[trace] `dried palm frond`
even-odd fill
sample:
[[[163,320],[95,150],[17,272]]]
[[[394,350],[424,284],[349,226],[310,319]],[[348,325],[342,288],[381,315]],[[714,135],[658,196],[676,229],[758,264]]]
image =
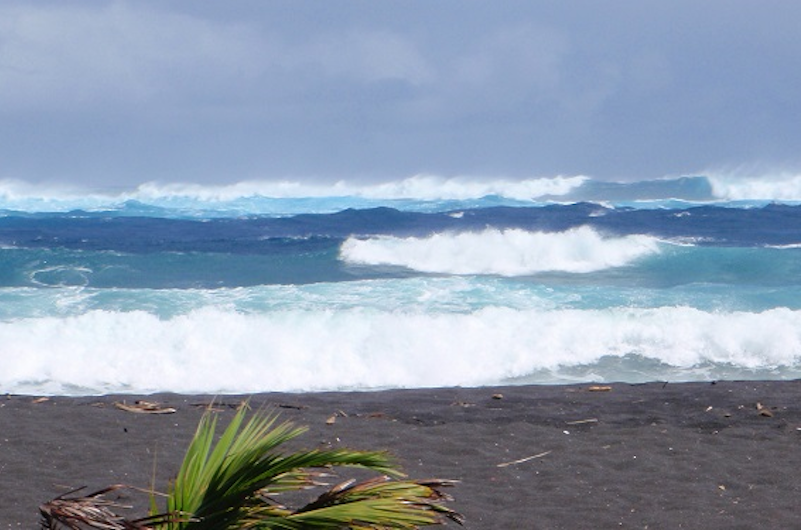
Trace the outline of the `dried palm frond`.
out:
[[[57,497],[39,507],[41,518],[40,527],[45,530],[58,530],[63,528],[74,530],[96,529],[101,530],[152,530],[153,525],[159,526],[174,521],[187,519],[176,514],[158,514],[135,520],[130,520],[113,512],[112,509],[122,508],[127,509],[131,507],[111,500],[103,499],[104,494],[129,487],[118,484],[85,495],[69,496],[85,488],[78,488]]]

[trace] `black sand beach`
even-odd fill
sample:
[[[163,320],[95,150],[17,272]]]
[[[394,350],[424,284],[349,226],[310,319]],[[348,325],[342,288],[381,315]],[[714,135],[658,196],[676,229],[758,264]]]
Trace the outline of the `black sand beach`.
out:
[[[591,390],[592,385],[413,390],[360,393],[266,394],[251,397],[252,407],[275,406],[282,418],[310,427],[296,445],[306,447],[322,445],[391,450],[411,477],[459,479],[451,506],[466,515],[465,529],[677,528],[801,528],[801,404],[801,381],[779,382],[655,383],[640,385],[615,384]],[[0,504],[0,528],[37,528],[39,504],[74,488],[86,486],[88,492],[116,483],[149,487],[155,464],[156,486],[162,489],[174,472],[210,396],[158,395],[36,399],[30,396],[0,397],[0,480],[3,492]],[[114,407],[114,401],[145,399],[178,409],[174,414],[152,415],[130,413]],[[217,397],[224,418],[230,417],[240,397]],[[144,512],[147,498],[125,493],[125,498]]]

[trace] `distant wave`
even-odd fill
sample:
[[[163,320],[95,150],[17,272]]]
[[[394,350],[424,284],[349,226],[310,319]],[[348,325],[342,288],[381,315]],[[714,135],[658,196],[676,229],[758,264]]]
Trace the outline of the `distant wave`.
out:
[[[455,177],[449,178],[424,175],[418,175],[396,181],[360,184],[343,181],[328,184],[294,181],[249,181],[225,185],[173,184],[145,183],[132,190],[112,191],[85,190],[31,185],[16,181],[0,181],[0,210],[30,212],[64,212],[74,210],[144,213],[150,208],[166,212],[189,213],[193,211],[213,213],[217,216],[252,214],[285,215],[300,213],[329,213],[348,208],[366,208],[382,206],[403,207],[421,210],[427,209],[423,203],[438,203],[454,201],[468,201],[491,197],[508,200],[507,205],[520,201],[530,202],[543,196],[561,196],[582,185],[588,178],[580,176],[524,179],[520,180]]]
[[[0,181],[0,214],[89,212],[115,216],[136,216],[178,218],[207,218],[253,216],[288,216],[306,213],[333,213],[347,209],[364,209],[386,207],[415,212],[442,212],[498,206],[524,206],[589,202],[615,207],[674,209],[696,204],[725,204],[733,207],[763,205],[767,202],[801,202],[801,175],[745,178],[735,175],[713,174],[709,176],[693,176],[625,182],[602,181],[583,176],[562,176],[524,179],[449,177],[418,175],[388,182],[364,183],[341,181],[327,184],[297,181],[251,181],[220,185],[168,183],[145,183],[133,189],[117,190],[93,190],[30,184],[18,181]]]
[[[755,200],[792,202],[801,201],[801,174],[781,173],[772,175],[752,176],[747,177],[735,174],[724,174],[710,174],[709,179],[714,196],[719,199],[733,201],[751,201]]]
[[[567,200],[576,201],[620,203],[625,202],[679,201],[692,202],[707,202],[715,199],[711,186],[707,178],[702,176],[687,176],[678,178],[649,180],[626,182],[603,181],[588,179],[582,185],[559,197],[552,198],[561,201]]]
[[[402,238],[387,236],[366,239],[350,238],[342,244],[341,255],[346,262],[370,265],[394,265],[431,273],[468,274],[494,274],[504,276],[517,276],[549,271],[584,273],[625,265],[638,258],[659,252],[658,241],[653,237],[636,235],[606,239],[590,227],[580,227],[563,232],[533,232],[517,229],[502,230],[490,229],[480,232],[440,233],[424,238]]]

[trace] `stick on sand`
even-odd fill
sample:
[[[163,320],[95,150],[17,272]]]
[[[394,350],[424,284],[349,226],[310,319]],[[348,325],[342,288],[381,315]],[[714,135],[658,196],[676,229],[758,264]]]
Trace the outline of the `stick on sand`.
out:
[[[503,463],[497,464],[497,467],[504,467],[516,464],[523,463],[530,460],[540,458],[545,456],[553,452],[550,450],[545,452],[530,456],[520,459]]]

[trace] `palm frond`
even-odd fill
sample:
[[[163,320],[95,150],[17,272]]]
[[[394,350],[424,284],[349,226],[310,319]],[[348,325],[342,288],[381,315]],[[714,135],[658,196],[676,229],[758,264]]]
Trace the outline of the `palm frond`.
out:
[[[41,518],[40,527],[47,530],[56,530],[64,528],[72,530],[94,529],[103,530],[150,530],[155,527],[185,519],[184,515],[171,513],[155,514],[141,519],[129,520],[113,512],[112,509],[131,507],[102,498],[106,494],[129,486],[117,484],[86,495],[70,495],[84,488],[80,488],[59,496],[43,504],[39,508]]]
[[[378,451],[326,450],[312,450],[284,454],[278,450],[279,446],[306,431],[287,422],[277,424],[275,414],[256,414],[245,423],[246,408],[240,408],[215,445],[213,441],[217,418],[208,412],[201,421],[170,493],[168,512],[192,513],[194,517],[192,521],[175,523],[174,529],[215,530],[231,527],[252,511],[252,500],[258,495],[269,495],[308,483],[309,473],[301,471],[307,468],[336,467],[359,467],[385,474],[400,475],[388,453]]]
[[[349,521],[350,528],[416,528],[420,525],[441,524],[447,519],[461,524],[464,518],[458,513],[444,506],[441,502],[453,499],[441,488],[452,486],[456,482],[433,479],[422,481],[392,481],[385,476],[358,482],[352,480],[341,483],[323,494],[316,500],[286,518],[298,522],[313,528],[328,521]]]

